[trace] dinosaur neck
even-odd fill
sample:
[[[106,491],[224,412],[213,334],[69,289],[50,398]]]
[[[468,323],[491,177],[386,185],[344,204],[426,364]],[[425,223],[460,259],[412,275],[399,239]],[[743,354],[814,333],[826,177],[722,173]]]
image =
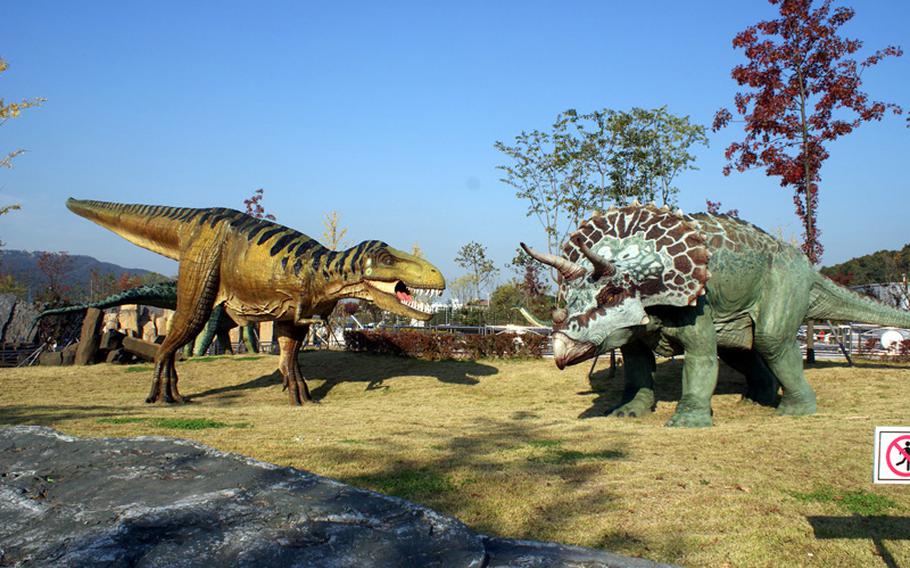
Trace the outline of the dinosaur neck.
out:
[[[361,258],[363,254],[363,245],[339,251],[331,250],[314,241],[304,255],[292,254],[282,259],[282,263],[289,276],[299,277],[309,275],[309,279],[314,288],[330,295],[335,291],[351,285],[359,281],[363,278]]]

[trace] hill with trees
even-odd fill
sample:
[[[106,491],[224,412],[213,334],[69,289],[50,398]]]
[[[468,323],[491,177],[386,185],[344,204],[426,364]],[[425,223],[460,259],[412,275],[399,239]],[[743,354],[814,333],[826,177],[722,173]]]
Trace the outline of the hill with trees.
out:
[[[10,250],[0,250],[0,285],[4,292],[12,292],[22,297],[53,302],[64,300],[71,302],[99,298],[126,288],[169,279],[162,275],[145,269],[127,268],[111,263],[102,261],[90,256],[38,251]]]
[[[858,285],[901,281],[904,274],[910,274],[910,244],[906,244],[901,250],[881,250],[867,255],[854,258],[842,263],[822,268],[821,273],[844,285]]]

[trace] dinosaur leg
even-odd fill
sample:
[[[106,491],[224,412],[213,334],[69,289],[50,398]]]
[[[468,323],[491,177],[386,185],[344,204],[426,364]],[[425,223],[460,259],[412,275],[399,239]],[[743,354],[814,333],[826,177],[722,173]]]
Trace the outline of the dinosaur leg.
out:
[[[713,425],[711,403],[711,397],[716,387],[719,364],[716,333],[710,309],[702,300],[694,310],[686,315],[686,319],[672,332],[683,348],[685,354],[682,377],[682,397],[675,412],[666,425],[673,427],[704,427]]]
[[[175,356],[178,349],[193,338],[202,328],[207,317],[207,309],[201,304],[189,312],[176,311],[171,327],[155,358],[155,377],[152,383],[151,391],[145,402],[152,403],[164,403],[185,402],[177,388],[178,377],[175,366]],[[191,315],[195,312],[196,316]]]
[[[280,351],[279,369],[282,375],[284,384],[288,391],[290,405],[301,405],[305,402],[313,401],[305,380],[299,366],[298,356],[302,345],[307,335],[309,326],[296,326],[289,322],[276,322],[275,330],[278,340]]]
[[[205,323],[202,330],[195,339],[193,350],[193,355],[198,356],[203,356],[208,350],[215,338],[219,329],[219,325],[224,313],[224,308],[222,303],[213,308],[211,315]]]
[[[747,381],[747,388],[743,396],[744,400],[767,406],[774,406],[777,402],[777,395],[779,387],[779,382],[757,351],[740,349],[719,349],[718,353],[721,360],[735,370],[744,375]]]
[[[657,368],[653,351],[643,343],[635,341],[621,347],[624,362],[623,367],[625,378],[624,393],[620,405],[610,410],[607,415],[618,417],[638,417],[653,411],[655,400],[653,385],[653,379]]]
[[[171,403],[185,401],[177,389],[177,375],[174,362],[176,351],[195,337],[203,328],[211,315],[219,284],[217,268],[218,266],[217,249],[189,249],[181,259],[178,277],[177,303],[171,326],[155,357],[155,373],[147,403]]]
[[[256,334],[256,323],[247,323],[242,330],[242,338],[248,352],[249,353],[259,353],[259,349],[258,340]]]
[[[228,330],[223,330],[219,329],[216,335],[219,342],[225,354],[234,354],[230,334]]]
[[[806,381],[804,376],[802,355],[798,343],[794,340],[783,342],[777,345],[777,349],[765,349],[760,352],[774,375],[779,379],[783,389],[783,396],[777,410],[779,415],[805,415],[814,413],[816,409],[816,396],[810,385]]]

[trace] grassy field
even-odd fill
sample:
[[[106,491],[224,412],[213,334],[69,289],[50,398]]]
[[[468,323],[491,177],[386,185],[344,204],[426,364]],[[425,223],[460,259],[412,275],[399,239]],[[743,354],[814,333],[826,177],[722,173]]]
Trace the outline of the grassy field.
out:
[[[820,399],[818,415],[799,418],[778,418],[771,409],[740,403],[741,379],[725,368],[714,400],[715,428],[694,430],[664,429],[679,396],[679,361],[660,364],[657,412],[641,419],[608,419],[602,413],[619,399],[621,379],[608,379],[606,369],[587,379],[587,364],[559,373],[551,361],[428,362],[343,353],[305,352],[300,359],[319,404],[293,409],[281,389],[276,357],[221,357],[178,363],[182,390],[193,402],[176,408],[144,405],[151,375],[151,366],[7,369],[0,371],[0,424],[44,424],[80,436],[170,435],[194,439],[218,448],[300,468],[412,500],[456,516],[479,531],[497,535],[571,543],[692,566],[910,566],[910,487],[871,485],[873,426],[910,423],[910,369],[869,364],[856,368],[824,363],[806,372]]]

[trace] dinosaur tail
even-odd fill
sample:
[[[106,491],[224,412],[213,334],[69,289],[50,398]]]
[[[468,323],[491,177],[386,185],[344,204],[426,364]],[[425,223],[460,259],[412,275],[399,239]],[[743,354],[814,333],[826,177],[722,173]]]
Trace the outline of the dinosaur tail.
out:
[[[32,322],[29,335],[42,318],[49,316],[80,312],[85,311],[90,308],[97,308],[103,310],[122,305],[135,304],[170,309],[176,309],[176,283],[174,281],[136,287],[94,302],[79,304],[46,310],[39,313]]]
[[[183,222],[186,222],[206,210],[173,207],[117,203],[70,199],[65,203],[71,211],[96,223],[116,233],[131,242],[137,245],[172,259],[178,259],[179,251],[179,239],[178,230]]]
[[[522,307],[518,310],[528,323],[532,326],[545,328],[552,327],[552,322],[547,323],[537,318],[527,310]]]
[[[807,317],[812,319],[844,321],[853,321],[906,328],[910,328],[910,312],[888,306],[872,298],[854,292],[834,282],[820,274],[816,274],[810,293],[810,302]]]

